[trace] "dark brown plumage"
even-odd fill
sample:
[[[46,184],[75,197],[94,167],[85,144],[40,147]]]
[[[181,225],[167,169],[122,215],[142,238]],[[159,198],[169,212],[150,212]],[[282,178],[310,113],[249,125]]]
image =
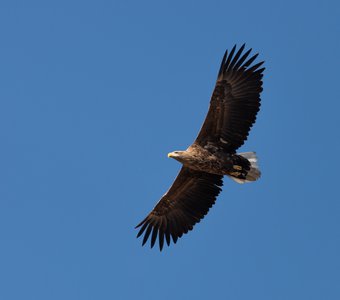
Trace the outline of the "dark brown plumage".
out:
[[[183,167],[168,192],[162,198],[151,212],[137,227],[143,225],[138,234],[138,237],[146,230],[143,241],[144,245],[152,231],[151,242],[152,247],[155,242],[158,233],[160,249],[163,247],[164,237],[169,246],[171,236],[174,243],[185,233],[192,229],[194,225],[200,221],[207,213],[209,209],[215,202],[217,196],[221,190],[223,184],[221,175],[216,175],[192,170],[189,168]]]
[[[175,151],[167,155],[182,163],[183,167],[172,185],[148,216],[135,228],[141,227],[137,236],[138,237],[144,233],[143,246],[151,235],[151,247],[153,247],[158,237],[160,250],[162,250],[165,241],[169,246],[172,239],[175,244],[178,238],[192,229],[207,213],[210,208],[215,202],[223,184],[223,176],[227,175],[239,183],[254,181],[260,177],[260,172],[257,166],[255,153],[251,152],[237,154],[236,150],[244,143],[255,120],[260,106],[260,93],[262,89],[262,80],[264,68],[260,68],[263,62],[252,65],[258,55],[257,54],[248,59],[251,49],[243,54],[244,44],[236,53],[236,46],[234,46],[230,53],[226,52],[222,60],[215,88],[212,95],[208,113],[200,131],[194,143],[185,151]]]

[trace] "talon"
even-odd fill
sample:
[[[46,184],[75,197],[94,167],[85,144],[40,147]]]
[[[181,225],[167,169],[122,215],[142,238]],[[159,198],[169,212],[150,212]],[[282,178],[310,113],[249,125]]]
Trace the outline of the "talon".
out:
[[[236,170],[242,170],[242,167],[237,165],[235,165],[232,167]]]

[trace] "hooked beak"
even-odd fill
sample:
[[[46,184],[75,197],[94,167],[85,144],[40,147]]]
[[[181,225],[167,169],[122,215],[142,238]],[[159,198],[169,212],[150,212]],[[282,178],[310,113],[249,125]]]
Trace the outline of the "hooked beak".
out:
[[[168,158],[170,158],[174,157],[174,153],[173,152],[169,152],[171,153],[168,153]]]

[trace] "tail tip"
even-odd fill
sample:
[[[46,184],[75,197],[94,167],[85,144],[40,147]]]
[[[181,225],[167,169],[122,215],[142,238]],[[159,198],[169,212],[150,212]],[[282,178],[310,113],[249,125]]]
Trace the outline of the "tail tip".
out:
[[[250,169],[247,173],[246,177],[244,179],[242,178],[238,178],[231,176],[230,177],[235,181],[238,183],[242,184],[244,183],[251,182],[255,181],[259,179],[261,175],[261,173],[258,166],[258,160],[255,152],[246,152],[242,153],[239,153],[237,154],[247,159],[250,163]]]

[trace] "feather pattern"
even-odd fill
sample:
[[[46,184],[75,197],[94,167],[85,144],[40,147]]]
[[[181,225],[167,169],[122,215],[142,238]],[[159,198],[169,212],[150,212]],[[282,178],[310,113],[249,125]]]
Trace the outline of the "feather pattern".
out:
[[[211,98],[209,110],[195,143],[203,147],[209,143],[221,148],[229,153],[234,153],[244,142],[247,138],[250,130],[256,119],[260,106],[260,94],[262,90],[262,80],[264,68],[260,68],[263,63],[263,61],[251,66],[257,57],[258,53],[251,57],[246,61],[252,49],[241,55],[246,45],[242,45],[235,55],[236,46],[233,47],[229,55],[226,53],[222,60],[215,88]]]
[[[170,245],[170,237],[171,235],[174,243],[184,234],[193,229],[193,226],[197,223],[204,217],[215,202],[216,198],[220,192],[223,184],[222,176],[192,170],[183,166],[172,186],[166,194],[161,199],[147,217],[140,223],[135,228],[141,227],[136,237],[140,237],[144,233],[143,246],[151,235],[151,249],[154,245],[158,235],[160,251],[164,244],[164,236],[168,245]]]

